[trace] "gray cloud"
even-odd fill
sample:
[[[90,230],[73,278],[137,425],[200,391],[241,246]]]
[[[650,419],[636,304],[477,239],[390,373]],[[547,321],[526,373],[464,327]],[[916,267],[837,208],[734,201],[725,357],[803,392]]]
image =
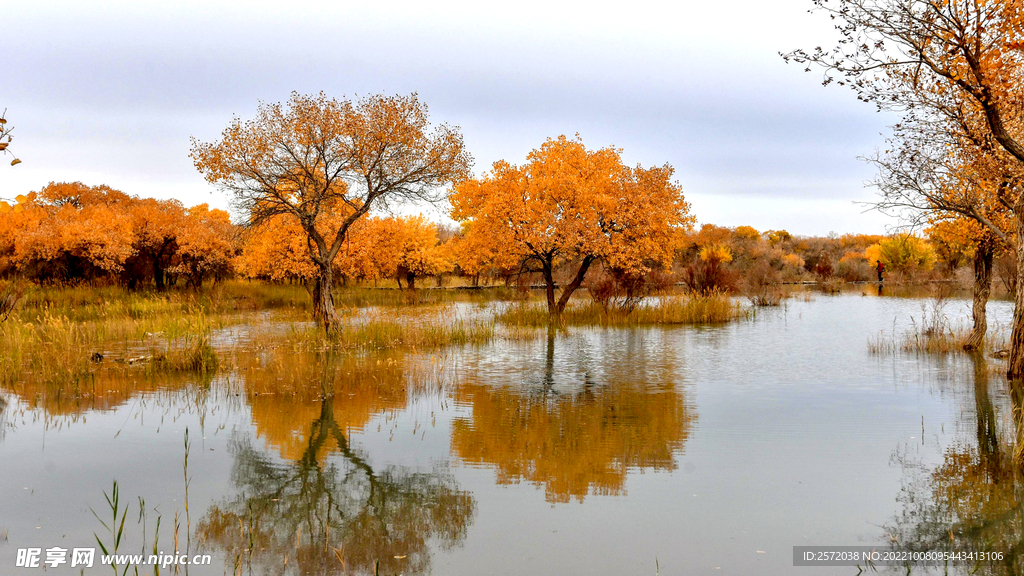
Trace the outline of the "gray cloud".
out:
[[[872,198],[863,186],[872,169],[855,159],[881,144],[886,119],[842,90],[821,88],[817,76],[783,64],[775,52],[827,39],[828,23],[805,15],[808,0],[720,4],[684,2],[667,11],[662,4],[535,4],[360,7],[346,4],[178,4],[156,7],[140,3],[102,3],[86,7],[16,2],[7,17],[10,33],[0,98],[16,128],[18,151],[26,163],[1,174],[5,188],[18,194],[58,179],[104,182],[136,194],[180,197],[183,201],[227,204],[200,179],[187,156],[190,137],[214,139],[233,114],[251,116],[258,100],[282,100],[293,90],[341,95],[418,91],[436,120],[461,125],[480,172],[500,157],[517,162],[547,137],[578,132],[590,146],[619,145],[629,163],[673,163],[701,221],[786,228],[799,233],[881,231],[887,220],[865,215],[851,201]]]

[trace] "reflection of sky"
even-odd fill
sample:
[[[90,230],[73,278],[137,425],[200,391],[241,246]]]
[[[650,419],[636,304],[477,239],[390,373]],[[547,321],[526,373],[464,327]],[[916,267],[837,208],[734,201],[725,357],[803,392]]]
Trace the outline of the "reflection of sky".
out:
[[[16,130],[16,149],[25,164],[0,172],[5,196],[35,189],[54,179],[108,184],[131,193],[226,205],[223,196],[210,190],[188,160],[189,138],[214,139],[233,114],[250,117],[258,100],[281,101],[293,90],[341,95],[418,91],[436,119],[462,126],[479,174],[500,158],[519,162],[546,137],[579,132],[589,146],[619,145],[629,163],[673,164],[700,221],[729,225],[750,224],[762,229],[784,227],[799,234],[883,230],[886,220],[851,203],[874,197],[863,185],[872,169],[855,159],[880,145],[886,119],[842,89],[820,87],[819,76],[782,63],[776,52],[830,42],[829,21],[806,13],[810,0],[689,2],[567,5],[548,2],[482,3],[459,6],[449,4],[247,3],[245,9],[228,3],[182,2],[158,6],[145,3],[105,2],[76,5],[20,2],[5,6],[5,59],[0,100]]]

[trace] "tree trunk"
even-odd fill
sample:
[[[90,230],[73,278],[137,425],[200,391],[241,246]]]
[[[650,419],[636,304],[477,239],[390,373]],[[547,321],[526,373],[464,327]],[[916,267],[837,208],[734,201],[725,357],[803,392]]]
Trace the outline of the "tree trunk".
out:
[[[545,283],[546,296],[548,307],[549,315],[556,316],[560,314],[560,310],[557,307],[554,293],[555,289],[555,285],[553,277],[552,262],[550,261],[544,261],[542,264],[542,270]]]
[[[1017,259],[1017,284],[1018,288],[1015,295],[1015,305],[1014,309],[1007,374],[1008,378],[1011,382],[1011,388],[1024,389],[1022,381],[1024,377],[1024,290],[1020,287],[1024,287],[1024,212],[1015,210],[1015,248]]]
[[[406,273],[407,286],[409,290],[415,290],[415,273],[410,271]]]
[[[320,273],[312,280],[310,292],[312,298],[314,319],[328,334],[336,328],[337,314],[333,299],[333,271],[330,265],[325,266],[318,266]]]
[[[165,279],[164,270],[160,266],[159,262],[159,258],[154,258],[154,279],[157,291],[163,291],[166,287],[165,283]]]
[[[584,257],[575,277],[563,290],[561,295],[557,303],[557,315],[561,316],[572,294],[580,287],[589,268],[594,259],[591,255]]]
[[[975,249],[974,265],[973,305],[972,309],[973,329],[964,345],[964,350],[982,350],[984,346],[984,340],[987,329],[986,308],[990,296],[994,250],[994,242],[988,238],[984,238]]]

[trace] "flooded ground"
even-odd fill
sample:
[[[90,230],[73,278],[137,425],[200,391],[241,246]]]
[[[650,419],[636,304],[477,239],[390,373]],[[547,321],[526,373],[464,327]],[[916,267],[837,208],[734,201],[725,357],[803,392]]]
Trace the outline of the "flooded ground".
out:
[[[1014,436],[1011,405],[1000,361],[963,356],[869,355],[868,340],[919,322],[926,300],[855,294],[791,298],[783,308],[759,310],[753,318],[717,327],[572,329],[432,353],[316,353],[266,349],[209,378],[136,376],[126,381],[98,381],[88,402],[41,394],[4,392],[0,431],[0,574],[29,574],[44,568],[16,568],[18,549],[112,546],[122,521],[121,553],[186,550],[212,555],[212,564],[178,568],[190,574],[443,574],[858,574],[857,567],[793,568],[793,547],[875,545],[919,549],[956,544],[1003,549],[1019,542],[1023,523],[1010,458]],[[988,317],[997,328],[1008,324],[1013,304],[993,301]],[[952,299],[944,310],[950,317],[967,318],[969,302]],[[109,501],[116,480],[122,516],[113,521]],[[69,563],[48,571],[79,574]],[[98,565],[85,573],[110,571]]]

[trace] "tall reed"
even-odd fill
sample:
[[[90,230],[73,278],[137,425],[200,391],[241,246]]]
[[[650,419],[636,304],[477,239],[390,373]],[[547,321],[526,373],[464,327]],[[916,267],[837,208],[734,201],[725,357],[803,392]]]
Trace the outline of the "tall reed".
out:
[[[743,316],[747,312],[726,294],[719,292],[713,292],[705,295],[694,293],[681,296],[665,296],[648,300],[629,312],[612,308],[606,309],[593,302],[572,301],[563,312],[560,318],[554,319],[548,314],[546,307],[538,303],[526,303],[509,305],[499,312],[496,318],[499,322],[511,326],[543,326],[554,321],[565,325],[622,326],[702,324],[713,324],[729,322]]]

